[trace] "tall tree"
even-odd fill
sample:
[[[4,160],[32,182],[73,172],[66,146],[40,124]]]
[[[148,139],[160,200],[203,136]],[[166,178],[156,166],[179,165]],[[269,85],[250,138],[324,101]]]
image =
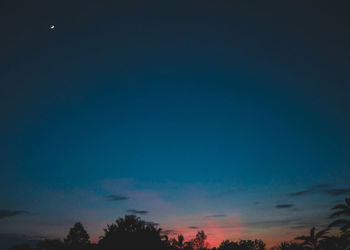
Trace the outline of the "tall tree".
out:
[[[193,239],[193,243],[192,245],[194,249],[199,250],[208,249],[207,236],[204,232],[203,230],[197,233],[195,238]]]
[[[67,236],[64,241],[65,244],[75,249],[81,248],[85,248],[90,245],[90,238],[87,232],[83,226],[80,222],[78,222],[74,224],[74,225],[70,230],[68,235]]]

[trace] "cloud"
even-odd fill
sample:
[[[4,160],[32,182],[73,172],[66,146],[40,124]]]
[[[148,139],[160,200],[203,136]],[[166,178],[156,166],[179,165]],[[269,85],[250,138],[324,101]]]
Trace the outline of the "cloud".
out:
[[[149,226],[153,226],[154,227],[159,226],[159,223],[153,222],[147,222],[146,220],[145,224]]]
[[[345,195],[350,194],[350,190],[349,188],[345,188],[343,189],[328,189],[323,191],[324,193],[332,196]]]
[[[310,190],[303,190],[305,191],[294,192],[287,194],[288,196],[292,197],[296,197],[306,195],[312,193],[312,191]]]
[[[126,211],[129,213],[135,214],[139,214],[143,215],[149,213],[149,211],[143,210],[130,209]]]
[[[255,221],[248,223],[245,225],[249,226],[261,228],[268,228],[278,226],[283,226],[287,225],[294,224],[299,221],[300,221],[300,219],[294,218],[286,218],[288,219],[273,220]]]
[[[129,198],[130,197],[119,195],[109,195],[105,197],[110,201],[117,201],[128,200]]]
[[[192,229],[199,229],[199,227],[195,226],[190,226],[187,228]]]
[[[319,214],[314,214],[314,216],[309,216],[291,217],[276,219],[271,218],[270,220],[252,221],[245,224],[246,226],[256,228],[262,228],[264,229],[277,227],[279,228],[283,227],[284,228],[296,229],[305,228],[310,228],[314,226],[317,227],[321,227],[325,226],[326,228],[329,223],[329,219],[325,215],[324,217]]]
[[[350,194],[350,188],[331,188],[332,185],[328,184],[318,184],[320,185],[311,186],[308,188],[307,189],[296,192],[288,193],[287,196],[292,197],[298,197],[307,195],[320,194],[331,196],[335,196],[344,195]]]
[[[5,217],[10,217],[14,216],[28,213],[27,211],[19,210],[8,210],[4,209],[6,210],[0,210],[0,219],[7,218]]]
[[[168,229],[170,230],[164,230],[161,232],[165,235],[172,235],[176,234],[176,231],[174,230]]]
[[[294,206],[293,204],[278,204],[280,205],[276,205],[275,208],[279,209],[283,209],[295,207]]]
[[[213,218],[226,217],[226,215],[224,214],[212,214],[214,215],[210,215],[203,217],[206,218]]]

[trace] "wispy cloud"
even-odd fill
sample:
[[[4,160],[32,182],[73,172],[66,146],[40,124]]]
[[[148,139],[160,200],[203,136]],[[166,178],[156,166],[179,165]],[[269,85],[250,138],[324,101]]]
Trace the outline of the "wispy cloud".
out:
[[[275,206],[275,208],[280,209],[285,209],[294,207],[294,205],[292,204],[279,204]]]
[[[187,228],[192,229],[199,229],[199,227],[195,226],[190,226]]]
[[[313,192],[310,190],[304,190],[302,191],[294,192],[287,194],[288,196],[293,197],[303,196],[304,195],[310,194]]]
[[[221,197],[230,195],[235,194],[241,193],[247,191],[246,189],[238,188],[233,188],[226,190],[226,191],[215,194],[214,197]]]
[[[320,214],[312,216],[289,217],[279,219],[275,219],[271,218],[270,220],[264,220],[252,221],[245,224],[246,226],[256,228],[264,228],[264,229],[277,227],[279,228],[283,227],[284,228],[296,229],[305,228],[310,228],[314,226],[319,227],[323,227],[324,225],[328,225],[329,221],[329,217],[328,219],[327,216],[320,216]]]
[[[272,220],[274,219],[269,220],[257,221],[250,222],[245,225],[255,227],[262,228],[268,228],[278,226],[295,224],[296,222],[300,221],[300,219],[294,218],[285,218],[287,219]]]
[[[164,230],[161,232],[165,235],[175,235],[176,233],[176,231],[174,230],[168,229],[170,230]]]
[[[322,194],[330,196],[334,196],[345,195],[350,194],[350,188],[330,188],[333,186],[329,184],[321,184],[319,185],[311,186],[308,188],[307,189],[296,192],[288,193],[287,196],[292,197],[298,197],[308,195],[318,194]]]
[[[119,201],[128,200],[129,198],[130,197],[119,195],[108,195],[107,197],[106,195],[107,200],[112,201]]]
[[[324,193],[332,196],[345,195],[350,194],[350,190],[349,188],[345,188],[343,189],[330,189],[324,190]]]
[[[214,215],[210,215],[203,217],[206,218],[215,218],[226,217],[226,215],[224,214],[212,214]]]
[[[145,224],[149,226],[155,226],[153,227],[158,226],[159,226],[159,223],[149,221],[147,222],[146,220]]]
[[[5,219],[3,218],[15,216],[28,213],[27,211],[19,210],[9,210],[3,209],[5,210],[0,210],[0,219]]]
[[[126,211],[129,213],[134,214],[138,214],[143,215],[149,213],[149,211],[143,210],[130,209]]]

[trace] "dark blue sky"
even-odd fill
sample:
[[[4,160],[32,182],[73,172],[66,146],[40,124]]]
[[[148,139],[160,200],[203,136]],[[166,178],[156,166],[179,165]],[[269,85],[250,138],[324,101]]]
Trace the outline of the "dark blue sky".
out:
[[[322,225],[332,205],[350,194],[350,126],[349,71],[350,41],[348,7],[343,1],[308,3],[299,0],[291,3],[252,1],[221,1],[101,2],[78,1],[71,3],[63,1],[21,2],[6,1],[0,5],[1,52],[0,67],[0,166],[2,170],[0,178],[0,232],[5,238],[17,234],[30,236],[63,237],[73,222],[82,221],[95,239],[102,234],[102,228],[131,209],[148,211],[141,216],[161,224],[163,228],[191,235],[197,231],[188,227],[199,227],[211,232],[213,244],[224,238],[263,237],[269,242],[282,238],[288,239],[313,225]],[[126,199],[111,199],[111,194]]]

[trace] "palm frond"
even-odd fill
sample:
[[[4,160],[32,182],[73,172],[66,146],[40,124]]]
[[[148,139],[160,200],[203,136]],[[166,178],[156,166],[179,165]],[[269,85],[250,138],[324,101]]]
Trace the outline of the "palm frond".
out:
[[[332,208],[333,210],[336,209],[345,209],[343,210],[349,209],[349,207],[343,204],[340,204],[336,205]]]
[[[350,223],[349,223],[345,224],[345,225],[341,227],[341,231],[346,232],[350,227]]]
[[[347,212],[343,210],[342,211],[338,211],[331,214],[331,218],[340,216],[344,214],[350,214],[350,209],[349,212]]]
[[[348,206],[350,207],[350,198],[346,198],[345,200]]]
[[[301,240],[306,241],[310,241],[310,237],[308,236],[298,236],[300,237],[295,237],[295,240]]]
[[[319,238],[324,238],[327,237],[323,235],[329,232],[328,231],[329,229],[328,228],[323,230],[322,230],[317,233],[316,235],[316,239]]]
[[[342,225],[346,224],[350,224],[350,220],[344,219],[340,219],[338,220],[337,220],[333,222],[329,225],[329,227],[333,227]]]

